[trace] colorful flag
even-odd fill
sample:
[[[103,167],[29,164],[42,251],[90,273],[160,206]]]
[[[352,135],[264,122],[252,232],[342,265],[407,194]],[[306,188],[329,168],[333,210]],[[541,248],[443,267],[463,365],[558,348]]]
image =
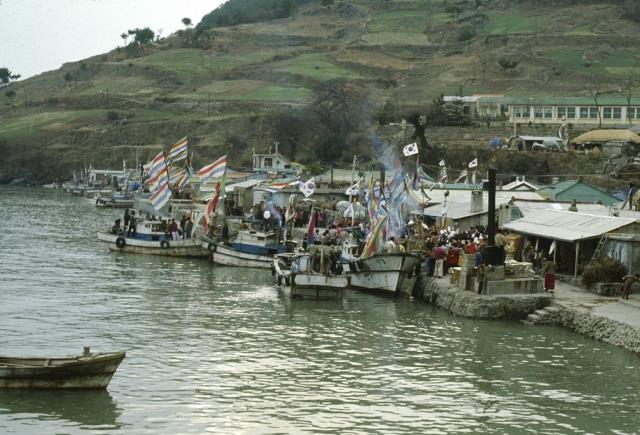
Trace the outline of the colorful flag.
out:
[[[362,252],[359,258],[367,258],[372,256],[378,253],[382,248],[384,242],[384,238],[385,228],[387,224],[388,214],[378,221],[370,233],[368,237]]]
[[[297,186],[301,183],[298,177],[293,177],[295,178],[291,178],[273,181],[272,183],[265,187],[265,190],[272,192],[274,191],[281,190],[287,187],[292,186]]]
[[[214,162],[204,167],[197,172],[197,174],[200,178],[202,184],[206,183],[209,179],[219,177],[225,173],[227,161],[227,154],[218,159]]]
[[[167,184],[163,184],[150,198],[150,201],[156,211],[160,210],[163,206],[167,204],[171,197],[171,191]]]
[[[313,207],[312,208],[310,214],[309,222],[307,226],[306,232],[307,236],[307,241],[308,245],[312,243],[315,229],[317,216],[315,211]]]
[[[478,159],[476,158],[470,162],[468,166],[470,167],[468,168],[474,168],[478,166]]]
[[[177,190],[178,192],[182,191],[189,185],[190,179],[190,175],[189,173],[185,171],[184,175],[181,177],[177,184]]]
[[[171,147],[167,159],[168,162],[174,162],[188,158],[188,152],[187,137],[184,137]]]
[[[215,212],[218,203],[220,199],[224,198],[225,194],[225,189],[226,179],[223,175],[220,181],[216,184],[215,191],[215,195],[208,204],[206,208],[205,216],[205,220],[208,226],[209,220],[209,216]]]
[[[293,193],[295,194],[290,194],[287,209],[285,213],[285,222],[288,222],[294,219],[295,215],[295,210],[297,194]]]
[[[169,168],[168,166],[169,177],[169,181],[170,185],[173,185],[177,183],[183,178],[186,173],[187,175],[187,170],[183,168],[181,168],[170,166]]]
[[[418,143],[407,144],[403,149],[403,152],[404,156],[409,156],[420,153],[419,152],[417,144]]]

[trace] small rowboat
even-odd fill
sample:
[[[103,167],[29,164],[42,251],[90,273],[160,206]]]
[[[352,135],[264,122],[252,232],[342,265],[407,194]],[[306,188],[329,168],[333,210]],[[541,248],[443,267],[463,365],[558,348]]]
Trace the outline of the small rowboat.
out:
[[[119,365],[126,356],[126,352],[100,353],[92,353],[87,346],[83,355],[57,358],[26,358],[0,357],[0,388],[31,388],[54,389],[102,389],[106,388]]]

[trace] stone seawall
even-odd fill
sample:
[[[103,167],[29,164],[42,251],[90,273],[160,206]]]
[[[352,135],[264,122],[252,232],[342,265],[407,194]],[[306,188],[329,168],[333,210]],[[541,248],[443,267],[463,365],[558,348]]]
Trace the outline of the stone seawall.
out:
[[[550,304],[551,298],[549,294],[497,295],[493,296],[479,295],[473,292],[459,289],[450,285],[447,278],[443,279],[437,279],[422,277],[416,285],[417,293],[417,298],[445,309],[454,314],[466,317],[489,319],[507,319],[524,320],[530,314]]]
[[[448,278],[440,279],[421,277],[416,284],[414,296],[422,301],[443,308],[456,315],[473,318],[525,320],[532,324],[554,325],[566,328],[594,339],[622,347],[633,352],[640,354],[640,301],[622,301],[615,298],[599,297],[578,288],[557,288],[555,297],[547,294],[485,296],[460,289],[450,284]]]
[[[528,317],[535,324],[547,324],[561,326],[594,339],[615,345],[640,354],[640,318],[634,318],[634,314],[640,313],[636,308],[627,306],[623,303],[617,302],[611,302],[604,305],[589,308],[577,306],[569,301],[560,300],[553,302],[550,308],[541,312],[537,311],[534,316]]]

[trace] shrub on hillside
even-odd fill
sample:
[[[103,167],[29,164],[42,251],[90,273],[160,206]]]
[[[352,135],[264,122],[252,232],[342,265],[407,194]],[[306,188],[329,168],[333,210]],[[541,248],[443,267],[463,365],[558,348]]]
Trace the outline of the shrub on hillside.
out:
[[[601,257],[592,262],[590,265],[585,268],[582,274],[582,284],[588,287],[590,287],[598,283],[620,282],[627,272],[625,266],[621,263],[609,257]]]

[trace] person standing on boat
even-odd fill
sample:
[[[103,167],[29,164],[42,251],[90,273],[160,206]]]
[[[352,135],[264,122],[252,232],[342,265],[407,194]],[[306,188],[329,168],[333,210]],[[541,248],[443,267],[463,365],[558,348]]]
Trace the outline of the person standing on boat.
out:
[[[183,234],[183,238],[186,239],[191,238],[191,233],[193,229],[193,222],[191,216],[185,219]]]
[[[184,237],[185,237],[186,231],[185,232],[185,227],[187,219],[185,215],[183,214],[181,217],[179,224],[179,227],[182,232],[183,236]]]
[[[175,220],[176,219],[172,219],[170,226],[169,224],[169,229],[171,236],[172,240],[178,240],[179,238],[178,225]]]
[[[129,222],[128,229],[127,237],[135,237],[136,235],[136,222],[135,211],[131,211],[129,218]]]
[[[128,228],[130,219],[130,212],[128,208],[126,208],[124,214],[124,227],[122,228],[126,229]]]

